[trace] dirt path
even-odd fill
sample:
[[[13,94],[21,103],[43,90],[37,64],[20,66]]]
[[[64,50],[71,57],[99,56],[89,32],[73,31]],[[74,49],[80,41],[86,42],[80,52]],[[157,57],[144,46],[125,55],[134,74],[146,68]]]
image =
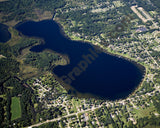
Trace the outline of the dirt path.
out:
[[[147,19],[140,14],[136,8],[138,6],[132,6],[131,9],[132,9],[134,13],[136,13],[139,18],[145,23],[147,22]]]

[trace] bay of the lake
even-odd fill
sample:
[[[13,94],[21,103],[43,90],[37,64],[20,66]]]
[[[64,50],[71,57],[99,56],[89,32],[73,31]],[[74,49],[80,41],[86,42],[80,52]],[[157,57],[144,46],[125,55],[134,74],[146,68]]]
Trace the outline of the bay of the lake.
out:
[[[11,35],[9,31],[8,30],[8,26],[5,25],[0,23],[0,42],[3,43],[7,42],[11,37]]]

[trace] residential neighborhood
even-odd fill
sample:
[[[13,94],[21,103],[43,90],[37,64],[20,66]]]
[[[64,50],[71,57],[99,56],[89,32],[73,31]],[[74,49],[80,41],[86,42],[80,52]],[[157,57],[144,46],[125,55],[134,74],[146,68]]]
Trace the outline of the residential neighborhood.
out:
[[[58,122],[59,127],[87,127],[85,128],[96,127],[103,128],[107,126],[112,128],[113,126],[109,123],[113,121],[116,122],[119,118],[123,117],[123,122],[132,122],[133,124],[137,124],[138,119],[148,116],[154,115],[157,116],[159,115],[156,110],[153,104],[152,97],[160,93],[160,84],[155,81],[157,77],[157,72],[160,68],[160,58],[155,55],[155,51],[159,51],[160,43],[159,32],[160,34],[160,27],[159,23],[155,21],[153,17],[149,14],[157,14],[156,12],[152,11],[148,13],[141,7],[137,5],[130,7],[133,11],[140,19],[136,18],[131,22],[137,25],[133,27],[127,32],[131,33],[130,35],[119,37],[116,39],[112,39],[112,43],[109,38],[107,39],[108,47],[105,47],[105,43],[102,43],[101,37],[95,37],[94,44],[99,46],[103,49],[106,49],[108,52],[121,57],[121,56],[128,60],[137,62],[137,64],[140,64],[146,67],[146,74],[144,74],[144,80],[135,92],[128,97],[128,98],[116,101],[107,101],[103,100],[93,99],[92,98],[88,99],[72,97],[68,94],[64,94],[60,95],[57,99],[53,99],[54,91],[50,88],[46,85],[41,84],[41,79],[35,80],[33,84],[33,88],[38,88],[37,94],[39,99],[44,105],[44,107],[48,108],[53,107],[62,107],[62,116],[60,116],[51,120],[44,121],[42,118],[41,122],[29,127],[41,126],[40,125],[51,122]],[[98,9],[98,7],[102,6],[103,4],[97,5],[97,9],[92,9],[92,13],[104,12],[108,10],[109,8]],[[79,33],[71,33],[76,37],[80,37],[82,35]],[[150,21],[153,23],[149,26],[144,24],[148,21]],[[119,6],[123,6],[123,4],[115,4],[109,7]],[[77,8],[68,10],[64,10],[67,12],[77,10]],[[143,84],[149,85],[149,88],[144,88]],[[143,24],[138,24],[138,20],[142,20]],[[44,94],[53,95],[53,97],[50,98]],[[84,9],[88,7],[82,6],[81,9]],[[86,40],[89,37],[85,36]]]
[[[5,31],[12,36],[7,38],[6,42],[0,41],[0,127],[27,128],[160,128],[160,32],[160,5],[158,0],[57,0],[20,0],[0,0],[0,33],[2,30],[2,38],[6,35]],[[110,100],[100,95],[97,90],[89,92],[95,85],[99,89],[101,84],[105,85],[99,92],[103,92],[109,97],[124,97]],[[123,70],[118,70],[118,67],[114,68],[114,61],[119,62],[119,60],[125,61],[122,65]],[[88,51],[84,48],[96,48],[102,52],[98,55],[92,51],[87,55]],[[113,59],[100,58],[101,54],[112,57]],[[128,76],[123,78],[123,72],[125,68]],[[67,78],[74,78],[72,79],[66,79],[67,83],[63,79],[68,72]],[[127,84],[120,83],[122,79],[128,82]],[[112,86],[111,81],[116,81],[116,86]],[[78,88],[82,89],[82,83],[85,91],[79,91]],[[85,66],[83,73],[79,69]],[[88,91],[85,85],[90,85]],[[89,59],[94,60],[93,65]],[[86,74],[89,69],[90,75]],[[122,85],[126,86],[124,91]],[[119,67],[121,63],[116,63]],[[130,63],[134,68],[130,68]],[[119,79],[115,80],[118,75]],[[84,59],[79,62],[82,57]],[[109,63],[112,59],[113,63]],[[108,67],[111,69],[109,73]],[[75,82],[75,86],[71,85]],[[134,85],[131,89],[130,85]],[[77,64],[79,66],[73,67]],[[107,89],[108,93],[105,93]],[[86,82],[88,80],[92,81]]]

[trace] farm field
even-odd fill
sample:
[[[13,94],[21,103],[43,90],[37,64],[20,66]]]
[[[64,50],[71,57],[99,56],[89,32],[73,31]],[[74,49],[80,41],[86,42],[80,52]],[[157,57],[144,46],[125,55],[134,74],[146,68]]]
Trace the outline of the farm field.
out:
[[[11,120],[13,120],[17,119],[21,117],[21,112],[20,99],[19,97],[12,97],[11,109],[12,117],[11,115]]]

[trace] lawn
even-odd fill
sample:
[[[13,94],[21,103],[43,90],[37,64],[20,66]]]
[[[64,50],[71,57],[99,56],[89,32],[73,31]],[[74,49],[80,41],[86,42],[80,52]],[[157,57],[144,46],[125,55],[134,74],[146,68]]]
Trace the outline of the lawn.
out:
[[[154,112],[155,110],[154,106],[151,105],[151,106],[145,109],[136,109],[132,110],[137,114],[135,115],[139,117],[137,118],[141,118],[145,117],[150,116],[150,112]]]
[[[160,128],[160,126],[156,126],[148,125],[143,128]]]
[[[21,117],[21,112],[20,99],[19,97],[12,97],[11,110],[12,115],[11,116],[11,120],[13,120],[17,119]]]

